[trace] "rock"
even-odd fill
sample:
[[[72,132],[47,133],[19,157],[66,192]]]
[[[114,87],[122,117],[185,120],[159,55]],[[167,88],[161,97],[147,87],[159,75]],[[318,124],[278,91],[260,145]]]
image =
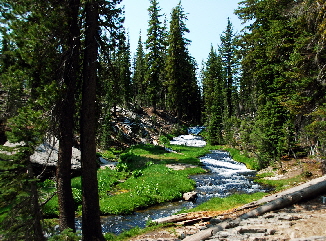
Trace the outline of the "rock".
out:
[[[195,200],[197,196],[197,192],[191,191],[193,192],[188,192],[183,194],[183,199],[186,201],[191,201]]]
[[[54,137],[48,137],[44,142],[36,148],[34,153],[30,157],[34,174],[38,179],[43,180],[54,177],[56,172],[56,167],[58,159],[59,143],[58,139]],[[71,169],[71,173],[72,177],[79,176],[81,171],[81,161],[80,163],[81,155],[81,151],[77,148],[73,147],[72,150]],[[101,157],[100,162],[103,166],[114,169],[116,165],[116,162],[109,162],[102,158]],[[17,148],[24,145],[24,143],[11,143],[8,141],[3,145],[9,147]],[[1,151],[2,154],[11,155],[17,152],[14,148],[14,150],[10,152]]]

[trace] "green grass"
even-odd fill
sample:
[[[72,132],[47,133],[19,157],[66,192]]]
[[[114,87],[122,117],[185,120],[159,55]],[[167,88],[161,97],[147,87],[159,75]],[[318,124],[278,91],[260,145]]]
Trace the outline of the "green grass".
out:
[[[144,228],[142,228],[136,227],[127,231],[125,231],[122,233],[118,235],[115,235],[111,233],[108,233],[104,234],[105,239],[109,241],[125,241],[130,240],[130,238],[140,235],[145,233],[150,232],[155,230],[156,231],[160,229],[165,228],[171,226],[171,224],[158,224],[160,225],[155,225]]]
[[[200,164],[198,157],[205,155],[209,150],[208,148],[204,147],[205,148],[182,146],[172,145],[166,144],[165,146],[178,153],[171,152],[167,152],[163,147],[152,145],[137,145],[130,148],[123,154],[122,153],[121,158],[122,162],[129,164],[128,167],[132,169],[141,168],[145,166],[147,162],[151,162],[159,164],[159,163],[163,164],[172,163],[182,163],[193,164],[197,165]]]
[[[118,184],[120,179],[125,179],[128,173],[124,172],[119,172],[106,168],[108,169],[102,169],[98,170],[98,179],[99,193],[100,197],[107,196],[108,193],[113,190],[114,187]],[[81,212],[82,196],[81,177],[76,177],[71,180],[72,189],[75,205],[76,211]],[[55,195],[42,207],[42,211],[45,217],[57,217],[59,213],[58,200],[57,194]],[[45,182],[41,183],[39,190],[40,196],[45,199],[52,193],[56,191],[54,187],[54,182],[50,180],[46,180]]]
[[[186,163],[199,164],[198,156],[203,155],[207,152],[201,148],[197,148],[180,146],[174,146],[179,153],[169,153],[162,147],[151,145],[138,145],[130,148],[120,155],[118,170],[104,169],[98,170],[98,181],[101,213],[102,215],[113,214],[123,214],[132,212],[132,211],[167,201],[176,200],[181,198],[183,193],[193,190],[195,186],[195,182],[187,177],[190,175],[206,172],[201,168],[189,168],[185,170],[177,171],[168,168],[163,164],[170,163]],[[76,211],[80,213],[82,200],[81,185],[81,178],[77,177],[72,180],[72,189],[76,207]],[[43,214],[48,217],[54,217],[58,215],[58,199],[56,195],[43,207]],[[47,181],[39,188],[45,197],[55,191],[51,181]],[[105,154],[110,155],[109,151]]]
[[[297,176],[292,178],[287,179],[275,180],[270,180],[264,179],[259,176],[258,175],[258,179],[256,179],[256,182],[260,184],[269,186],[273,188],[273,192],[279,192],[286,189],[290,188],[297,185],[298,184],[306,181],[306,179],[304,176],[300,175]]]
[[[255,201],[261,198],[266,195],[266,193],[258,192],[259,193],[247,194],[236,194],[223,198],[213,198],[206,202],[202,204],[201,204],[194,208],[187,211],[187,212],[206,211],[223,211],[238,207],[250,202]]]
[[[129,213],[135,210],[156,204],[181,198],[183,193],[193,190],[195,186],[195,181],[188,178],[188,176],[197,173],[204,172],[204,170],[200,168],[179,171],[175,171],[166,167],[165,165],[154,164],[142,170],[140,174],[129,178],[124,182],[116,186],[117,193],[115,195],[111,196],[102,197],[100,201],[101,210],[102,214],[124,214]]]

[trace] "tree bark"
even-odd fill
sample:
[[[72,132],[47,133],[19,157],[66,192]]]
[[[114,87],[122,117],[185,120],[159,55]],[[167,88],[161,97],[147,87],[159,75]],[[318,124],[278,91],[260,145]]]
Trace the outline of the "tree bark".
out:
[[[75,208],[71,185],[71,164],[73,141],[74,120],[75,106],[75,96],[77,80],[79,72],[80,38],[79,39],[80,33],[78,22],[78,16],[80,4],[80,0],[70,0],[67,7],[68,7],[67,13],[69,28],[69,34],[67,42],[67,52],[63,61],[65,64],[63,72],[64,90],[62,90],[62,95],[58,105],[59,125],[59,148],[57,168],[56,176],[57,180],[57,189],[59,208],[59,223],[61,231],[70,227],[75,232]]]
[[[83,203],[82,222],[83,240],[88,241],[105,241],[101,230],[98,189],[96,155],[96,144],[95,140],[96,134],[96,89],[97,67],[97,63],[98,43],[97,45],[98,32],[99,4],[97,0],[90,0],[86,2],[85,10],[86,14],[85,31],[85,41],[84,62],[83,77],[82,96],[81,131],[81,150],[82,172],[82,181]]]
[[[202,231],[195,234],[184,239],[183,241],[194,241],[205,240],[220,231],[226,228],[231,225],[236,227],[243,220],[252,217],[258,216],[263,214],[267,212],[283,208],[287,206],[298,202],[304,199],[311,198],[321,193],[325,192],[326,188],[326,176],[319,177],[321,178],[314,179],[308,182],[298,186],[270,196],[265,197],[256,202],[254,202],[248,205],[244,205],[243,208],[259,206],[235,219],[223,222],[218,225]],[[260,204],[264,204],[261,207]],[[268,202],[265,204],[262,203]]]

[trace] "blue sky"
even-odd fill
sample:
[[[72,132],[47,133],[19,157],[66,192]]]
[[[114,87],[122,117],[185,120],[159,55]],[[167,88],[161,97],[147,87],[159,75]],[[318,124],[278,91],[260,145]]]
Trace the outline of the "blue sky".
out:
[[[234,14],[234,10],[238,7],[239,0],[182,0],[182,5],[188,17],[186,25],[191,32],[185,36],[192,41],[191,45],[189,47],[189,51],[192,57],[194,57],[199,65],[201,65],[202,61],[206,61],[211,45],[216,49],[220,41],[220,36],[226,28],[227,23],[227,19],[229,16],[234,28],[234,32],[238,32],[242,29],[241,22]],[[142,41],[145,42],[147,32],[149,16],[147,10],[150,4],[149,0],[123,0],[121,4],[125,6],[125,25],[126,30],[129,34],[132,54],[134,54],[136,50],[140,29],[142,32]],[[160,14],[166,14],[168,22],[170,21],[170,14],[173,7],[177,6],[180,0],[158,0],[161,10]]]

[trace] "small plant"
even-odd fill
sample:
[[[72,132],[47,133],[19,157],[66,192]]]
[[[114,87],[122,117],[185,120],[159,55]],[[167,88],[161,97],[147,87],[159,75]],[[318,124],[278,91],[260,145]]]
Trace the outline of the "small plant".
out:
[[[154,165],[154,162],[150,161],[148,162],[146,162],[146,167],[150,167],[150,166]]]
[[[136,170],[132,172],[133,177],[137,178],[138,177],[142,176],[143,175],[142,170]]]
[[[73,197],[76,204],[76,205],[80,205],[82,202],[82,193],[81,189],[73,188],[72,189]]]
[[[167,136],[163,135],[161,136],[160,136],[159,140],[160,144],[167,145],[165,144],[170,144],[170,140]]]
[[[110,150],[107,150],[105,151],[101,153],[100,153],[102,157],[108,160],[112,159],[116,159],[116,155]]]
[[[146,221],[146,227],[149,227],[157,225],[157,223],[153,222],[152,219],[150,219]]]
[[[43,183],[43,187],[46,188],[55,188],[56,186],[56,185],[55,181],[50,179],[46,179]]]
[[[129,166],[125,163],[122,163],[120,161],[116,167],[118,172],[120,172],[127,171],[128,167]]]
[[[65,229],[65,230],[60,233],[61,234],[55,235],[53,236],[48,239],[50,241],[78,241],[80,240],[80,236],[78,236],[78,233],[75,233],[71,230],[73,229]]]
[[[308,178],[313,176],[312,172],[308,171],[304,171],[302,174],[303,177]]]

